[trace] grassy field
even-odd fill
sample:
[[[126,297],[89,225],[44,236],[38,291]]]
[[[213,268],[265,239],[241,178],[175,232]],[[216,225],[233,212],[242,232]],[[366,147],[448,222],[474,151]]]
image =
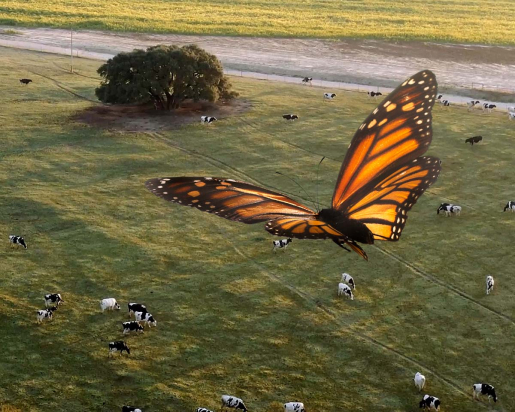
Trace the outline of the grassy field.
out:
[[[295,241],[285,252],[271,253],[271,239],[261,225],[241,225],[159,200],[142,186],[148,178],[170,175],[211,175],[243,179],[277,189],[306,201],[298,187],[275,171],[297,177],[309,194],[316,193],[316,167],[322,155],[329,156],[320,169],[321,202],[328,204],[341,161],[354,131],[376,104],[362,93],[340,93],[334,102],[322,103],[322,89],[234,78],[235,89],[253,105],[249,111],[206,127],[198,123],[163,133],[135,133],[100,130],[71,120],[76,113],[92,105],[61,88],[92,99],[98,62],[76,59],[82,77],[62,71],[66,58],[1,48],[0,59],[0,121],[2,125],[0,231],[4,243],[0,265],[0,329],[3,337],[0,367],[0,404],[8,411],[119,411],[124,403],[142,407],[144,411],[191,411],[200,406],[217,409],[221,393],[243,397],[250,411],[281,412],[283,401],[302,400],[310,411],[416,411],[421,397],[411,381],[418,370],[427,376],[426,392],[441,398],[443,411],[515,411],[514,369],[515,310],[512,251],[515,215],[501,212],[507,200],[514,199],[514,124],[504,116],[469,113],[464,109],[434,108],[434,140],[428,153],[442,158],[443,170],[438,182],[416,203],[400,242],[365,246],[370,262],[339,249],[333,242]],[[145,302],[158,321],[158,327],[139,336],[122,336],[121,322],[127,319],[126,304],[130,301]],[[44,307],[43,294],[60,291],[66,303],[59,309],[53,322],[36,325],[35,311]],[[478,381],[494,384],[500,399],[496,404],[479,403],[471,399],[471,386]],[[358,283],[354,302],[337,298],[336,289],[342,271],[350,272]],[[132,350],[130,357],[107,359],[107,342],[124,338]],[[449,200],[464,207],[461,217],[447,218],[435,214],[438,204]],[[116,297],[123,311],[101,314],[98,303],[104,297]],[[24,235],[29,250],[9,249],[8,234]],[[495,275],[495,291],[486,297],[484,281],[487,274]],[[474,147],[463,144],[466,137],[482,133],[485,141]],[[301,119],[293,124],[282,121],[281,113],[296,112]],[[35,82],[23,87],[17,79],[30,76]]]
[[[453,0],[428,2],[423,0],[392,2],[388,0],[343,1],[339,0],[305,0],[300,2],[292,0],[226,0],[155,0],[141,1],[122,0],[107,2],[99,0],[74,1],[50,0],[43,2],[36,0],[3,0],[0,5],[0,24],[31,26],[45,26],[65,28],[169,33],[244,36],[265,36],[339,38],[343,37],[441,41],[504,44],[515,44],[515,9],[511,0]]]

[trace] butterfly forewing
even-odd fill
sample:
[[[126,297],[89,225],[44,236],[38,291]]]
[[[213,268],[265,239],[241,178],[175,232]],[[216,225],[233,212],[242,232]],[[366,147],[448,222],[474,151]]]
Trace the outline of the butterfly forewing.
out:
[[[166,200],[195,208],[199,210],[215,214],[224,218],[249,224],[272,220],[286,216],[311,216],[315,214],[312,210],[293,200],[281,194],[246,183],[228,179],[205,177],[166,177],[148,180],[145,185],[154,194]]]
[[[365,188],[363,197],[358,197],[360,191],[346,201],[347,209],[343,211],[349,218],[357,220],[365,224],[373,233],[374,239],[395,241],[399,239],[407,219],[407,213],[413,206],[426,189],[435,182],[441,170],[440,160],[432,157],[420,157],[410,162],[406,165],[385,176],[374,181]]]
[[[364,188],[371,182],[382,175],[398,168],[426,152],[432,139],[431,112],[435,100],[437,84],[434,74],[427,70],[416,74],[404,82],[385,98],[381,103],[367,118],[353,137],[340,170],[332,202],[332,208],[340,210],[347,208],[350,197],[359,191],[366,195]]]

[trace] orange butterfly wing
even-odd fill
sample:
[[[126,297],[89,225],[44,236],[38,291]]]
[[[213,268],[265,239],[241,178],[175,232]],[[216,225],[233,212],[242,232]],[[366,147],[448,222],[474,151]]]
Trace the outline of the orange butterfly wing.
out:
[[[426,70],[418,73],[405,81],[384,99],[359,128],[352,140],[340,170],[332,201],[332,208],[339,210],[346,209],[352,195],[360,193],[362,197],[366,196],[372,182],[379,177],[389,172],[394,171],[426,152],[432,140],[431,111],[435,101],[437,87],[436,78],[431,71]]]
[[[223,218],[248,224],[258,223],[288,216],[311,217],[316,216],[315,212],[299,203],[281,194],[246,183],[228,179],[205,177],[167,177],[152,179],[144,184],[154,194],[166,200],[195,208],[202,211],[215,214]]]

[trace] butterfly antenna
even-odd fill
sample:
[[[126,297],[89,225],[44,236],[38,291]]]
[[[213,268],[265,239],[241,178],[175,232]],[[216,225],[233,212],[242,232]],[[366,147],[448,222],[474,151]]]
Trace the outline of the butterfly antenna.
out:
[[[325,156],[323,156],[319,163],[317,167],[317,173],[316,190],[316,194],[317,208],[317,212],[320,212],[319,193],[318,189],[319,187],[319,171],[320,165],[323,161],[325,158]]]
[[[289,176],[286,175],[280,172],[275,171],[277,172],[276,173],[288,178],[298,186],[300,187],[307,197],[313,204],[316,209],[316,204],[312,198],[302,186],[295,180]]]

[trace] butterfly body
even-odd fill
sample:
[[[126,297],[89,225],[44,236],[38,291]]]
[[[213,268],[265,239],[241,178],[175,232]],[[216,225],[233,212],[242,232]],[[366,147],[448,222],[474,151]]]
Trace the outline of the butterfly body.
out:
[[[356,243],[373,244],[375,240],[398,241],[407,220],[407,213],[427,188],[435,182],[441,170],[441,162],[437,158],[422,156],[427,150],[432,140],[431,111],[435,101],[437,83],[433,73],[425,69],[405,81],[386,97],[359,127],[349,146],[340,170],[330,207],[317,212],[282,194],[247,183],[229,179],[209,177],[169,177],[152,179],[146,182],[146,188],[161,198],[235,221],[248,224],[266,222],[265,229],[273,235],[304,239],[330,239],[343,248],[349,247],[367,260],[366,252]]]

